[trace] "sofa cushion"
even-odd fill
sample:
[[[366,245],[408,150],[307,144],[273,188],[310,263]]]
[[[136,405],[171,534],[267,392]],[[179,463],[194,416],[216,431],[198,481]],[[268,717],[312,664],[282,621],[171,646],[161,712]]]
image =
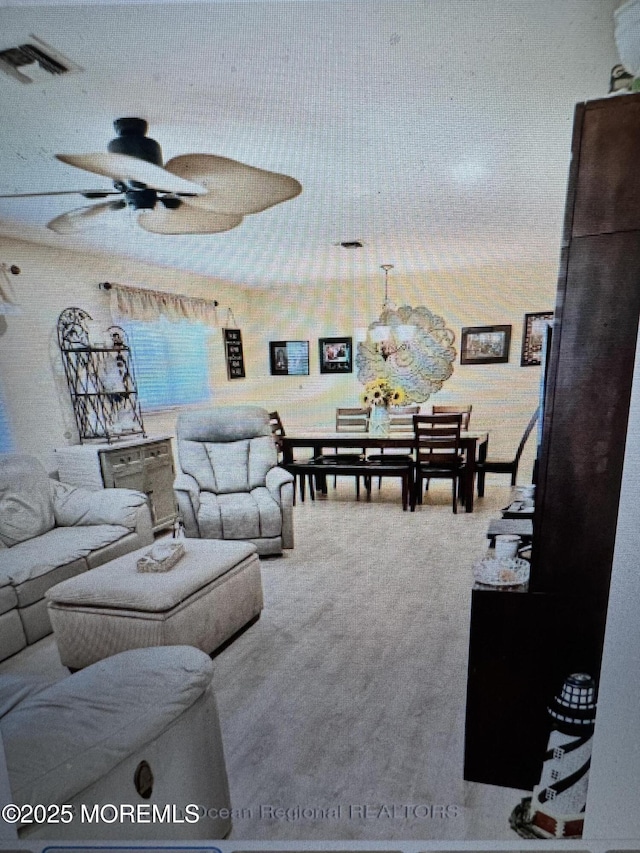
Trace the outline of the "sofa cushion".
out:
[[[170,571],[158,573],[137,571],[136,560],[150,549],[144,548],[119,558],[106,565],[56,585],[47,591],[46,599],[57,604],[84,607],[104,607],[126,609],[154,613],[160,613],[170,610],[188,597],[244,561],[257,551],[255,546],[244,542],[216,542],[189,539],[184,541],[185,554]]]
[[[0,615],[0,660],[3,660],[15,654],[24,648],[27,644],[27,640],[21,618],[17,609],[13,609]],[[1,763],[1,752],[0,754],[0,765]]]
[[[14,587],[46,574],[59,566],[63,566],[115,541],[129,533],[128,528],[118,525],[98,525],[91,527],[56,527],[40,536],[20,543],[8,549],[0,551],[0,576],[8,577]]]
[[[9,673],[0,676],[0,719],[10,712],[18,705],[27,698],[50,686],[54,681],[40,676],[28,675],[18,675]]]
[[[53,496],[53,506],[56,524],[60,526],[88,526],[106,524],[121,525],[133,530],[136,526],[138,508],[147,502],[147,497],[143,493],[129,489],[120,488],[95,491],[79,488],[51,480],[51,488]]]
[[[0,579],[0,614],[7,612],[16,607],[18,603],[15,590],[11,585],[9,578]]]
[[[0,459],[0,539],[8,547],[40,535],[52,529],[55,523],[50,487],[50,479],[39,461],[33,457],[23,454],[1,454]]]
[[[246,492],[249,490],[248,469],[250,440],[246,440],[224,443],[207,443],[203,445],[206,451],[213,475],[214,491],[218,493]]]
[[[215,495],[207,492],[201,493],[201,502],[198,514],[198,524],[202,538],[249,539],[280,536],[282,529],[282,516],[280,506],[265,487],[254,489],[250,492],[239,492]]]
[[[213,664],[207,655],[193,647],[181,646],[131,650],[105,659],[26,698],[0,720],[0,724],[13,800],[17,803],[64,803],[107,774],[123,760],[155,739],[197,701],[210,684],[213,674]]]

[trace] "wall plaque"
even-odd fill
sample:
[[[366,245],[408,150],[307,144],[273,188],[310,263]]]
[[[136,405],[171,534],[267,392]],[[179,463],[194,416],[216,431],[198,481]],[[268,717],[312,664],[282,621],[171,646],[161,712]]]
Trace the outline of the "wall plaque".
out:
[[[227,371],[227,375],[229,380],[245,378],[245,370],[243,348],[240,328],[223,328],[223,335],[225,346],[225,356]]]

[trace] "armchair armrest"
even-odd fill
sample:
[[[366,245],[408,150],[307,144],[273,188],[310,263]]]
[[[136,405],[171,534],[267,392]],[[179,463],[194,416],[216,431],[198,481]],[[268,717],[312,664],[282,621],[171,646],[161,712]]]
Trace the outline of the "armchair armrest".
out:
[[[267,472],[265,484],[270,493],[281,503],[280,494],[283,486],[287,483],[294,483],[294,476],[283,468],[277,466],[272,468]]]
[[[135,490],[118,488],[94,491],[58,482],[51,480],[54,513],[56,524],[63,527],[105,524],[120,525],[132,530],[136,529],[138,522],[138,508],[148,505],[146,495]]]
[[[200,505],[200,490],[197,481],[190,475],[183,472],[178,472],[175,478],[173,486],[182,522],[184,526],[185,535],[190,538],[198,538],[200,535],[197,519],[197,515]]]
[[[266,475],[265,485],[282,509],[282,540],[283,548],[294,548],[293,517],[292,507],[293,503],[294,483],[295,478],[291,473],[278,466],[270,469]]]

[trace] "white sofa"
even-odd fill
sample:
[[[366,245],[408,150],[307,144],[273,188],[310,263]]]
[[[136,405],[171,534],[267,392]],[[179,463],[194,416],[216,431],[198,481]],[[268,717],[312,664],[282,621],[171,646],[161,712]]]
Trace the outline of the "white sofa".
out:
[[[145,494],[127,489],[108,489],[96,492],[73,487],[51,479],[36,458],[23,454],[0,454],[0,660],[7,658],[51,632],[44,593],[54,584],[153,542],[152,522]]]
[[[0,675],[0,792],[4,768],[11,802],[21,806],[31,804],[72,805],[75,813],[73,821],[43,824],[23,822],[15,827],[18,838],[81,840],[219,839],[225,837],[231,829],[229,791],[217,710],[213,690],[214,665],[206,654],[190,646],[164,647],[127,651],[104,660],[53,684],[31,676]],[[132,804],[141,822],[113,821],[114,809],[123,804]],[[105,805],[104,821],[83,819]],[[145,820],[155,807],[170,820]],[[198,821],[188,805],[199,805],[205,812]],[[176,811],[165,812],[165,806],[176,806]],[[7,766],[2,767],[2,750]]]

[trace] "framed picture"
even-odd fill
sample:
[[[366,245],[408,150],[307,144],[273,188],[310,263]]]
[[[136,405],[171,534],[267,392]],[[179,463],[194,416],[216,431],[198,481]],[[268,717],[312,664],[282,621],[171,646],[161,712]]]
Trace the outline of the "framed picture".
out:
[[[486,364],[507,363],[509,359],[509,354],[512,325],[495,325],[482,327],[467,327],[462,329],[460,361],[461,364]]]
[[[309,374],[309,341],[273,341],[269,343],[270,355],[270,369],[271,375],[296,376]]]
[[[521,359],[521,366],[537,366],[541,365],[542,357],[542,350],[545,330],[547,325],[553,318],[553,312],[539,312],[537,313],[526,313],[524,320]]]
[[[352,337],[334,337],[332,338],[323,338],[319,339],[319,350],[320,374],[339,373],[351,373],[353,369],[352,364]]]
[[[244,357],[241,333],[240,329],[234,328],[223,328],[223,338],[225,345],[225,358],[227,369],[228,380],[245,378],[245,372]]]

